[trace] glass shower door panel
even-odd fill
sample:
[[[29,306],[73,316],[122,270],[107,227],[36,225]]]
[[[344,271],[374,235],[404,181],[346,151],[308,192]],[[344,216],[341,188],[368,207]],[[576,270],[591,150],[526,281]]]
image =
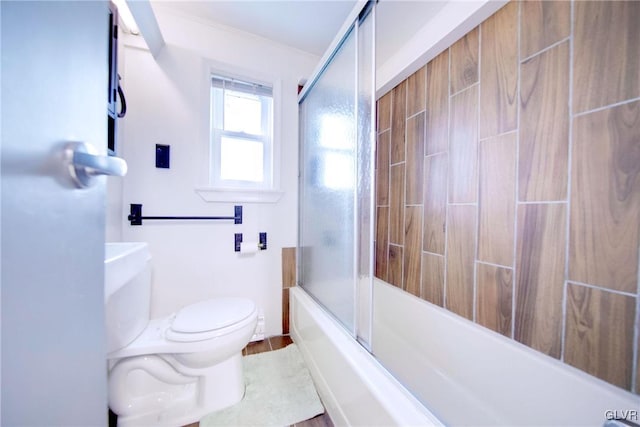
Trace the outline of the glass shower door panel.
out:
[[[356,329],[356,335],[358,339],[366,348],[370,349],[371,343],[371,326],[373,275],[373,231],[375,210],[373,206],[375,201],[373,196],[375,160],[375,131],[373,123],[375,123],[375,89],[374,74],[375,54],[374,41],[375,9],[373,6],[365,16],[360,19],[357,24],[357,66],[358,70],[357,125],[357,217],[358,242],[357,255],[357,277],[356,310],[357,314]]]
[[[300,104],[301,142],[300,214],[299,273],[300,284],[348,328],[353,334],[355,326],[354,316],[356,267],[355,262],[356,232],[355,228],[357,171],[356,146],[356,55],[355,33],[353,29],[346,37],[342,45]]]

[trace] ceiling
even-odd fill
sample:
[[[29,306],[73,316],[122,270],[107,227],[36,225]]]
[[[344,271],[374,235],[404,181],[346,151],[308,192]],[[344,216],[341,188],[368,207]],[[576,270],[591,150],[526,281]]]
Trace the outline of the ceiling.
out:
[[[175,1],[162,1],[162,5],[176,9],[186,14],[195,15],[203,19],[258,35],[276,42],[287,45],[318,56],[322,55],[337,33],[349,13],[355,5],[355,0],[287,0],[283,1],[265,0],[243,0]]]
[[[382,64],[396,52],[438,13],[446,4],[449,0],[415,0],[411,1],[399,0],[380,0],[377,7],[376,38],[376,55],[378,65]]]
[[[250,33],[275,41],[318,56],[322,56],[333,40],[356,3],[356,0],[207,0],[196,1],[186,0],[162,1],[161,5],[173,8],[184,14],[195,15],[202,19]],[[445,5],[446,0],[380,0],[377,11],[377,50],[378,64],[382,63],[396,51],[405,41],[409,39]]]

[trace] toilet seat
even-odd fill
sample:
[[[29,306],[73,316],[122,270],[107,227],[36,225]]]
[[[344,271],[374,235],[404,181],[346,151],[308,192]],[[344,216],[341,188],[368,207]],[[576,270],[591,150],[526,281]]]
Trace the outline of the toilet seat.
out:
[[[216,298],[196,303],[185,307],[176,313],[172,320],[169,328],[165,332],[165,338],[170,341],[177,342],[195,342],[209,339],[226,334],[243,326],[248,321],[252,321],[257,308],[252,300],[241,298]]]
[[[182,324],[183,320],[178,321],[175,327],[179,329],[194,330],[198,332],[182,332],[173,330],[175,320],[181,312],[187,313],[184,317],[188,319],[192,316],[197,317],[196,313],[200,310],[207,312],[206,308],[190,308],[201,306],[212,308],[210,300],[184,307],[183,309],[169,316],[150,320],[140,335],[128,345],[107,355],[108,359],[115,359],[150,354],[171,354],[207,351],[220,346],[220,339],[232,337],[238,332],[255,323],[257,318],[257,308],[252,301],[241,298],[215,298],[221,301],[221,305],[234,308],[227,313],[226,322],[219,319],[211,322],[204,320],[200,325],[188,327]],[[196,330],[214,327],[218,325],[218,329],[212,329],[201,331]],[[206,315],[216,317],[212,312],[208,311]]]

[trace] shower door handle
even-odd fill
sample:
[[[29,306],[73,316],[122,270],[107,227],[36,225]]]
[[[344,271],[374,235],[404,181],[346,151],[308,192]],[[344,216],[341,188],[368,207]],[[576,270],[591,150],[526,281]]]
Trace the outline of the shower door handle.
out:
[[[95,177],[100,175],[119,176],[125,176],[127,172],[127,164],[125,160],[117,157],[96,154],[95,148],[89,144],[82,142],[71,142],[65,148],[65,155],[67,159],[69,173],[73,181],[78,188],[88,188],[95,184]]]

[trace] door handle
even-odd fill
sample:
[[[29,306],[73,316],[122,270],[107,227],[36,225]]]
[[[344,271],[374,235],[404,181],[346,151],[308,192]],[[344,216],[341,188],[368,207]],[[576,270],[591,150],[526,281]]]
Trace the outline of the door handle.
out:
[[[95,148],[89,144],[82,142],[70,142],[65,148],[65,153],[68,164],[69,173],[73,181],[78,188],[88,188],[95,184],[95,177],[100,175],[119,176],[125,176],[127,172],[127,164],[124,159],[116,157],[96,154]]]
[[[121,106],[121,110],[117,115],[118,118],[122,118],[126,115],[126,111],[127,109],[125,96],[122,88],[120,84],[121,77],[118,73],[118,80],[117,93],[120,99]]]

